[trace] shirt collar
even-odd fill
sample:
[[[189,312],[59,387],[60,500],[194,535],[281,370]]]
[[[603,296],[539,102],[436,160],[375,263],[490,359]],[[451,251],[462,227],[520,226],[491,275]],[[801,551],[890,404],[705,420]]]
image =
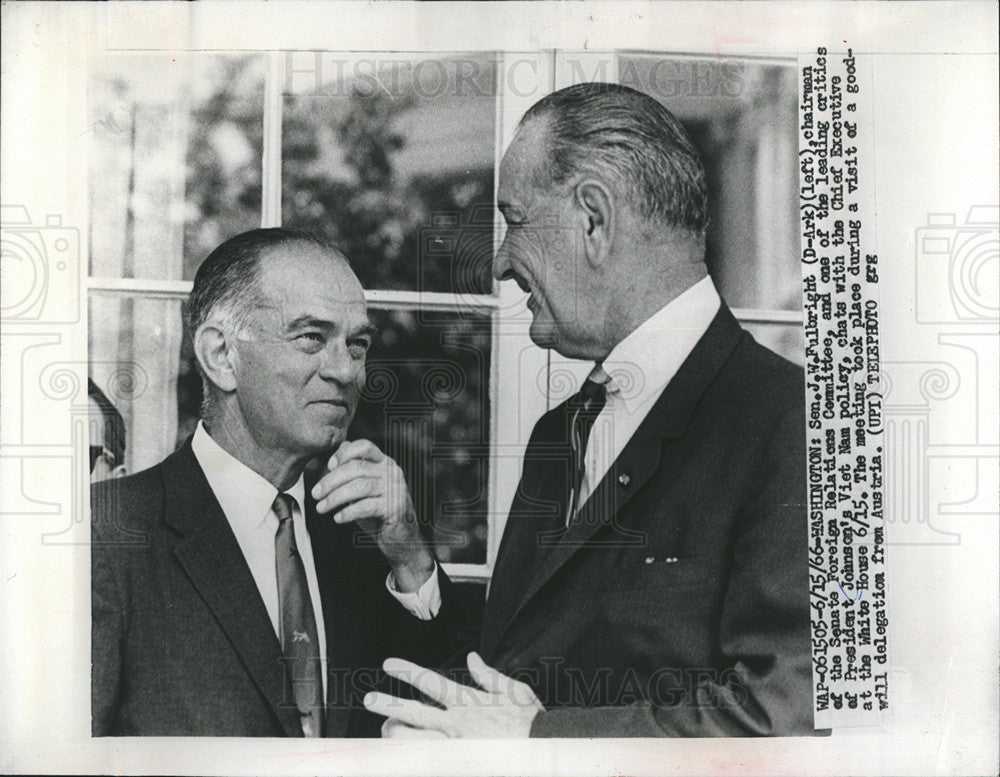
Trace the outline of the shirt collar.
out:
[[[706,276],[648,318],[613,348],[606,359],[592,370],[590,379],[600,382],[607,381],[608,396],[618,398],[631,413],[658,397],[707,330],[721,305],[721,299],[710,277]]]
[[[199,421],[191,442],[192,450],[208,481],[211,488],[230,523],[238,522],[251,527],[257,527],[268,518],[278,491],[270,482],[226,451],[210,436],[203,422]],[[285,492],[292,496],[299,507],[299,511],[303,510],[304,488],[304,476],[300,475],[295,484]]]

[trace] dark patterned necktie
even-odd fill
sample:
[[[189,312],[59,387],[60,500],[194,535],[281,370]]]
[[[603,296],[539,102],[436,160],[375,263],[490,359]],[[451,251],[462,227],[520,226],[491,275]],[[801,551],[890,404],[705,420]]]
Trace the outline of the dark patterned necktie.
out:
[[[316,623],[303,563],[296,546],[293,524],[293,497],[280,492],[271,507],[279,523],[275,538],[275,552],[279,608],[279,617],[281,648],[285,659],[286,675],[291,684],[292,694],[300,715],[303,732],[306,737],[317,737],[322,735],[322,710],[323,706],[322,669]]]
[[[604,408],[607,398],[605,384],[597,382],[588,378],[579,392],[567,403],[573,413],[570,425],[571,460],[569,506],[567,513],[567,525],[572,524],[578,508],[577,504],[585,472],[585,456],[590,432],[598,416]]]

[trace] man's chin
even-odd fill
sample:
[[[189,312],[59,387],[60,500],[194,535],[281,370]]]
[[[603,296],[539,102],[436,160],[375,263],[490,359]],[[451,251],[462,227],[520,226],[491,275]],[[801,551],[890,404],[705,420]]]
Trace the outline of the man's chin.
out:
[[[578,354],[561,338],[552,323],[540,324],[534,321],[529,330],[529,336],[533,343],[541,348],[554,351],[565,358],[579,359],[587,357]]]
[[[346,428],[329,426],[325,426],[315,430],[308,441],[303,441],[303,448],[307,448],[311,456],[330,456],[346,439]]]
[[[551,322],[547,322],[539,321],[537,313],[529,328],[529,336],[533,343],[539,347],[545,349],[551,349],[555,348],[556,342],[556,333]]]
[[[564,358],[580,360],[596,360],[595,356],[591,353],[568,344],[565,339],[561,339],[552,324],[540,326],[533,323],[529,330],[529,337],[535,345],[541,348],[553,351]]]
[[[325,448],[326,450],[333,451],[340,447],[346,439],[346,428],[336,428],[331,430],[330,430],[326,437]]]

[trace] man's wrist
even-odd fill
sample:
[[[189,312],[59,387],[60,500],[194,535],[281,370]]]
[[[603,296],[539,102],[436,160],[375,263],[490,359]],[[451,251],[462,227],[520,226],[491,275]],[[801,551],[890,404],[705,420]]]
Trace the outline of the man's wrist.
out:
[[[435,571],[436,563],[432,555],[425,548],[423,552],[416,554],[411,558],[391,565],[392,580],[397,591],[401,593],[413,593],[419,590]]]

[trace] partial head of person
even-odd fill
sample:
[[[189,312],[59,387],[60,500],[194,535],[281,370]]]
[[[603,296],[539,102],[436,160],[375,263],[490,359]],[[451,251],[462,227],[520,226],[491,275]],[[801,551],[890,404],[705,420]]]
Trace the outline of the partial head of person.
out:
[[[110,478],[120,477],[128,473],[125,464],[126,432],[123,417],[119,411],[92,379],[88,378],[88,394],[90,441],[89,448],[90,476],[91,482],[96,482]]]
[[[304,233],[283,228],[255,229],[225,241],[206,258],[196,274],[188,309],[188,322],[204,387],[203,419],[213,439],[280,489],[288,488],[311,458],[335,450],[344,440],[365,382],[365,363],[373,332],[367,313],[363,289],[344,256],[326,242]]]
[[[494,262],[495,278],[515,280],[529,295],[528,306],[533,316],[530,332],[533,342],[569,357],[599,361],[640,322],[705,276],[704,252],[707,209],[705,173],[698,155],[678,120],[655,99],[631,88],[611,83],[584,83],[550,93],[526,112],[503,159],[499,171],[498,204],[508,229]]]

